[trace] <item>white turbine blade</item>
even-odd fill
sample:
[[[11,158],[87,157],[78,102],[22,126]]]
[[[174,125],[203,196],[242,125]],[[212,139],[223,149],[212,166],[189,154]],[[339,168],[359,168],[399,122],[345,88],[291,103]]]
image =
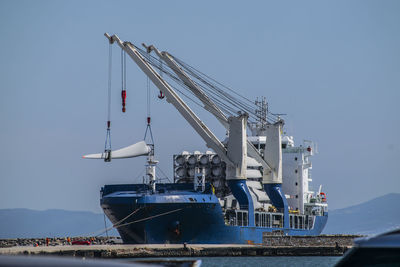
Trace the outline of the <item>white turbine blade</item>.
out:
[[[128,158],[146,155],[151,151],[151,148],[144,142],[146,141],[141,141],[137,143],[127,147],[114,151],[111,152],[111,155],[112,159],[123,158]]]
[[[85,155],[81,158],[90,159],[104,159],[104,153],[98,153],[96,154],[91,154]]]
[[[146,141],[141,141],[139,142],[134,144],[111,152],[111,159],[129,158],[146,155],[151,151],[151,148],[144,142]],[[92,159],[104,159],[105,157],[105,153],[99,153],[95,154],[91,154],[83,156],[83,158]]]

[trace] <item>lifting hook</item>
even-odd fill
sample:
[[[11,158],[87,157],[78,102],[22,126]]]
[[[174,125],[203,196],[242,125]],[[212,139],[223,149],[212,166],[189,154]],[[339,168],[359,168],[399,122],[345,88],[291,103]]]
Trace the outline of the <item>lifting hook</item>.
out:
[[[122,90],[121,92],[122,104],[122,112],[125,112],[126,110],[125,105],[126,107],[126,90]]]
[[[161,90],[158,96],[159,99],[163,99],[165,96],[163,92]]]

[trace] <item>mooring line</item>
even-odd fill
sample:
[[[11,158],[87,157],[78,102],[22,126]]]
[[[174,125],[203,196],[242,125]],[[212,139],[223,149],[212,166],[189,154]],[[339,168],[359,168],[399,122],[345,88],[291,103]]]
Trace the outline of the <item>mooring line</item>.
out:
[[[117,228],[128,225],[136,223],[143,221],[149,220],[154,218],[162,216],[176,212],[181,210],[184,208],[177,209],[163,213],[155,215],[145,218],[141,219],[131,222],[123,224],[117,225],[126,219],[134,214],[142,208],[139,208],[127,216],[116,223],[114,225],[107,228],[103,229],[99,231],[94,232],[88,235],[81,235],[84,236],[92,236],[96,237],[112,229],[113,228]]]
[[[152,219],[158,217],[172,213],[182,210],[184,208],[179,208],[181,209],[178,209],[170,211],[160,214],[152,216],[151,216],[147,218],[142,219],[131,222],[116,226],[115,228],[117,228],[131,224],[132,224],[143,221]]]
[[[112,229],[119,224],[128,218],[133,215],[141,209],[143,208],[141,207],[135,210],[131,213],[122,219],[117,222],[113,225],[97,231],[89,233],[90,234],[80,235],[81,236],[94,236],[96,237],[102,234],[107,232]]]
[[[130,214],[124,218],[112,225],[114,226],[111,227],[115,227],[123,221],[125,220],[134,214],[141,209],[143,208],[141,207],[135,210]]]

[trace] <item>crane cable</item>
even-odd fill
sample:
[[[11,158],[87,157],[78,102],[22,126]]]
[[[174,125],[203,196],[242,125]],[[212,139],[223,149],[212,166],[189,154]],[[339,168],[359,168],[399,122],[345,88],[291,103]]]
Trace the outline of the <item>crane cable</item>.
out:
[[[104,155],[105,155],[104,160],[106,162],[110,162],[111,160],[111,109],[111,91],[112,71],[112,45],[110,42],[109,47],[108,68],[108,97],[107,118],[107,127],[105,144]]]
[[[196,80],[197,85],[212,95],[209,95],[209,97],[224,110],[231,110],[226,115],[236,115],[238,111],[243,110],[249,114],[250,116],[254,116],[254,111],[251,109],[255,108],[253,103],[251,101],[237,93],[228,87],[221,85],[227,88],[249,103],[246,103],[243,101],[221,89],[216,83],[219,84],[219,83],[197,70],[180,60],[176,59],[176,61],[180,66],[181,68],[185,69],[187,74],[194,80]],[[143,55],[146,54],[144,57],[147,59],[149,64],[158,69],[162,72],[168,75],[173,81],[178,83],[185,90],[189,90],[188,86],[184,83],[172,72],[168,70],[161,69],[160,64],[156,64],[153,62],[160,62],[161,60],[157,58],[151,56],[149,61],[146,51],[139,48],[136,49]],[[189,94],[193,94],[190,91]],[[223,108],[220,106],[225,106]]]
[[[148,144],[152,146],[152,152],[154,155],[154,141],[151,128],[151,116],[150,97],[150,79],[148,75],[146,80],[147,82],[147,126],[145,131],[144,140],[146,140],[147,134],[149,132],[151,140],[151,144]],[[150,52],[147,52],[147,59],[150,63]]]
[[[127,97],[126,90],[126,54],[124,50],[122,48],[121,51],[121,80],[122,86],[121,90],[122,106],[122,112],[124,112],[125,114],[126,108],[126,95]]]
[[[162,79],[163,77],[163,61],[160,60],[159,63],[159,74]],[[165,97],[164,93],[160,90],[158,97],[160,99],[164,99]]]
[[[251,124],[259,119],[257,112],[258,106],[245,96],[241,95],[230,88],[220,83],[214,79],[198,70],[174,56],[170,55],[190,77],[204,92],[208,93],[211,100],[228,116],[236,115],[240,111],[248,113],[251,118],[248,119]],[[135,47],[148,61],[151,65],[160,71],[160,73],[164,73],[186,91],[188,91],[188,86],[184,83],[170,70],[166,70],[162,68],[162,60],[150,55],[150,60],[146,52],[140,48]],[[268,112],[266,116],[269,123],[274,123],[280,120],[275,114]],[[158,64],[154,63],[158,61]],[[189,94],[193,94],[190,91]],[[207,107],[205,107],[207,111]]]

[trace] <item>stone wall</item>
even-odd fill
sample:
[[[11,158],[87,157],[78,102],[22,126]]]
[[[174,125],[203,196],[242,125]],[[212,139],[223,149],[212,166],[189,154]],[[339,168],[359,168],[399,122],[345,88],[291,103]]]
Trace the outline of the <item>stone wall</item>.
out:
[[[14,239],[0,239],[0,247],[27,246],[47,246],[46,238],[18,238]],[[76,240],[80,240],[89,241],[94,245],[100,245],[109,244],[122,243],[121,237],[109,237],[107,240],[107,237],[71,237],[70,240],[72,242]],[[68,237],[61,238],[49,238],[49,246],[71,245],[68,241]]]
[[[338,247],[330,246],[326,247],[320,246],[294,247],[285,246],[275,247],[256,245],[190,245],[174,244],[166,245],[160,244],[156,245],[104,245],[82,246],[41,246],[37,247],[29,246],[18,246],[6,248],[0,248],[0,255],[30,255],[65,256],[83,258],[128,258],[159,257],[213,257],[217,256],[221,257],[228,256],[230,257],[235,256],[342,256],[348,249],[348,247]]]
[[[353,240],[363,236],[357,235],[331,235],[309,236],[292,236],[276,235],[272,235],[266,232],[263,235],[263,245],[265,246],[280,247],[278,246],[297,247],[318,246],[331,247],[329,246],[336,247],[336,246],[343,247],[349,247],[353,246]]]

